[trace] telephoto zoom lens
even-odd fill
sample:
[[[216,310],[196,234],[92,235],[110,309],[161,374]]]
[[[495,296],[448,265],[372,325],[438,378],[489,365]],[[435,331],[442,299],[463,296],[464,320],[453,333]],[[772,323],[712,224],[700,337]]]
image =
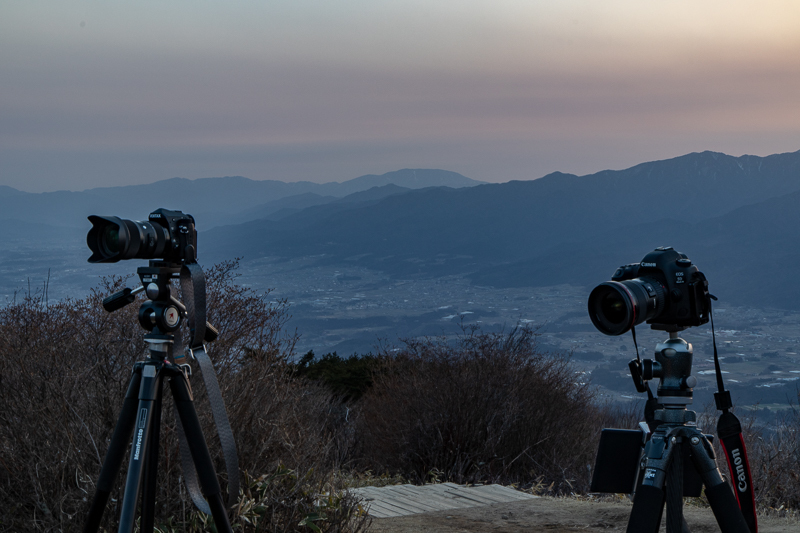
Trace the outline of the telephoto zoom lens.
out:
[[[620,335],[626,333],[634,326],[658,316],[665,307],[665,293],[663,285],[657,279],[647,278],[636,278],[631,280],[605,282],[596,287],[589,296],[588,307],[590,318],[597,329],[607,335]]]
[[[136,221],[121,219],[117,217],[110,217],[91,215],[89,219],[93,226],[87,236],[87,243],[92,253],[89,263],[109,263],[132,258],[151,259],[161,257],[171,237],[165,228],[146,221]]]

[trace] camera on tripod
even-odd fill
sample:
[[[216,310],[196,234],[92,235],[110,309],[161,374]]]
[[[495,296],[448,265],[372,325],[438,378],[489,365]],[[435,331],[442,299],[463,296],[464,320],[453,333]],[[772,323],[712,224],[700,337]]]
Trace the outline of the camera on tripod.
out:
[[[161,208],[150,213],[147,221],[132,221],[109,216],[89,216],[92,227],[87,234],[87,243],[92,252],[89,263],[112,263],[128,259],[148,259],[148,265],[136,269],[142,286],[134,289],[126,288],[103,299],[103,307],[111,313],[134,302],[138,293],[144,292],[147,298],[139,307],[138,322],[148,333],[143,336],[150,355],[145,360],[135,363],[123,405],[101,471],[84,531],[88,533],[99,531],[103,514],[122,463],[127,442],[131,442],[131,451],[119,521],[119,531],[131,532],[134,528],[140,494],[142,498],[140,521],[142,531],[154,530],[156,481],[159,456],[159,441],[164,383],[168,382],[177,415],[176,425],[182,449],[181,457],[183,474],[190,497],[199,510],[212,515],[217,529],[222,532],[232,531],[214,466],[194,406],[189,379],[191,368],[183,351],[182,319],[187,318],[189,334],[186,345],[189,354],[200,365],[223,451],[228,477],[228,505],[234,506],[238,498],[238,457],[234,440],[212,362],[207,353],[205,343],[215,340],[219,332],[206,321],[206,293],[205,276],[197,260],[197,234],[194,218],[186,213]],[[171,280],[179,280],[185,305],[172,294]]]
[[[591,293],[588,301],[590,318],[597,329],[607,335],[622,335],[635,326],[645,321],[654,329],[666,331],[680,331],[689,327],[705,324],[709,321],[708,283],[705,277],[685,254],[681,254],[670,247],[660,247],[646,255],[641,262],[621,266],[614,273],[611,281],[600,284]]]
[[[656,346],[654,360],[637,357],[628,364],[637,391],[648,395],[645,411],[645,422],[639,423],[639,430],[607,429],[602,430],[590,491],[634,494],[632,510],[627,529],[628,533],[657,533],[666,504],[667,510],[667,533],[688,532],[682,509],[684,496],[699,496],[703,487],[721,530],[726,532],[747,533],[749,529],[736,498],[718,468],[711,441],[713,437],[702,433],[696,424],[696,412],[688,410],[697,381],[692,373],[693,346],[677,335],[680,330],[708,323],[711,315],[711,299],[706,278],[686,256],[669,247],[661,247],[647,254],[641,262],[621,266],[614,274],[611,281],[600,284],[589,294],[588,305],[589,317],[600,332],[614,336],[631,330],[635,341],[635,326],[645,322],[653,329],[669,332],[669,338]],[[657,397],[652,394],[649,381],[658,378]]]

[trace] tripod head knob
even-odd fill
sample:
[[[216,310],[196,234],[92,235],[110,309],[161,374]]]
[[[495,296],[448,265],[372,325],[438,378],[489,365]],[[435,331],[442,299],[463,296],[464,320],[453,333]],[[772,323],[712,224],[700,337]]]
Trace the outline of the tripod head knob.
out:
[[[127,287],[105,298],[102,303],[104,309],[108,312],[113,312],[124,307],[129,304],[135,302],[135,296],[145,288],[139,287],[133,290]]]
[[[148,331],[152,331],[156,329],[161,333],[169,333],[178,329],[181,321],[181,313],[178,308],[170,303],[159,301],[148,300],[140,307],[139,316],[139,321],[141,326]]]

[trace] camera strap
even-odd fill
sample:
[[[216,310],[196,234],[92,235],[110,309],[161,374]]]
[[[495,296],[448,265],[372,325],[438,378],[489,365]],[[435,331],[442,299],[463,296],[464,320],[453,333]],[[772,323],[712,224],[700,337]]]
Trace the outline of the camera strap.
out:
[[[631,330],[636,354],[636,360],[631,362],[629,366],[636,388],[638,392],[646,392],[648,397],[644,408],[645,421],[650,429],[651,433],[655,431],[657,424],[655,420],[655,411],[659,408],[658,400],[654,395],[648,383],[642,379],[642,363],[636,338],[635,326],[631,326]]]
[[[741,425],[738,419],[730,410],[733,406],[730,391],[725,390],[722,375],[716,342],[711,302],[717,298],[709,294],[709,315],[711,323],[715,370],[718,389],[714,396],[717,409],[722,412],[717,425],[717,433],[727,460],[737,502],[747,523],[751,533],[757,533],[758,529],[757,523],[753,481]]]
[[[206,329],[206,303],[205,276],[198,263],[184,263],[181,269],[180,280],[182,294],[186,308],[190,338],[188,344],[190,354],[197,360],[200,367],[222,449],[228,478],[228,505],[236,505],[238,501],[239,485],[239,465],[236,445],[218,382],[213,364],[205,349],[204,340]],[[183,470],[187,488],[194,503],[203,513],[210,514],[210,510],[199,489],[194,464],[188,451],[185,434],[178,418],[178,426]]]

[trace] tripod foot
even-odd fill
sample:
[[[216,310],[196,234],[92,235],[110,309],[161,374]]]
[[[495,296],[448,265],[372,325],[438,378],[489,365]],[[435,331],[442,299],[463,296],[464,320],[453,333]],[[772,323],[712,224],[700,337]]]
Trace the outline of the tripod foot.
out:
[[[750,530],[741,512],[731,489],[727,483],[721,483],[713,487],[706,489],[706,495],[710,505],[720,527],[721,531],[735,533],[750,533]]]
[[[649,485],[641,485],[637,490],[634,499],[634,503],[626,531],[630,533],[654,532],[658,531],[661,522],[665,496],[664,490],[655,486]]]

